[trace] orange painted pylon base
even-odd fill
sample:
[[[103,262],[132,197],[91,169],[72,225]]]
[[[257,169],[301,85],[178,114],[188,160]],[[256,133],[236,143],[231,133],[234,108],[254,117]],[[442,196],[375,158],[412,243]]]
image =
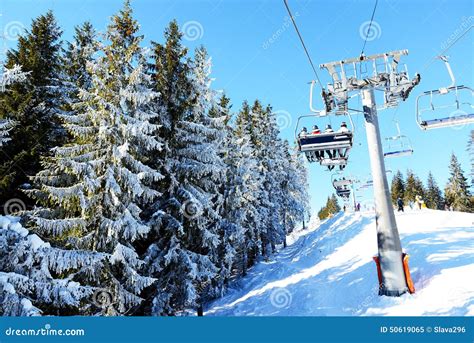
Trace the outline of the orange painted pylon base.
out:
[[[415,292],[415,288],[413,282],[411,278],[409,267],[408,265],[409,255],[405,253],[402,254],[403,261],[403,265],[405,277],[409,291],[410,294],[414,294]]]
[[[415,292],[415,288],[410,274],[408,262],[409,258],[409,254],[402,253],[402,259],[405,278],[408,288],[410,294],[414,294]],[[375,261],[377,268],[377,272],[379,284],[379,288],[381,288],[383,283],[382,280],[382,274],[379,257],[374,255],[373,260]]]

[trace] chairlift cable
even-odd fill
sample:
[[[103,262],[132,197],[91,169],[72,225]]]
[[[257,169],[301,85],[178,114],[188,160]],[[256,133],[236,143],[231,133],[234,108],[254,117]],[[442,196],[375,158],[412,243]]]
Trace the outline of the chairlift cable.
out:
[[[437,58],[438,56],[442,56],[450,49],[460,40],[468,33],[470,32],[470,31],[474,26],[474,25],[471,25],[459,36],[447,46],[440,52],[432,58],[431,58],[427,64],[423,67],[422,72],[430,67]]]
[[[370,31],[373,21],[377,6],[378,2],[378,0],[376,0],[375,3],[372,14],[368,29],[366,33],[366,36],[364,42],[363,47],[361,51],[360,55],[361,57],[364,53],[365,48]]]
[[[287,0],[283,0],[288,13],[292,21],[294,27],[297,33],[304,50],[317,80],[321,88],[323,88],[322,84],[320,80],[317,72],[313,62],[300,32],[287,2]]]

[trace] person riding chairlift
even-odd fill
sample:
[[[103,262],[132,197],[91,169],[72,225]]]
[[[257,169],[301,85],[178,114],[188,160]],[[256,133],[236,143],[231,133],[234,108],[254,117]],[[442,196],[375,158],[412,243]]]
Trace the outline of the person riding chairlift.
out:
[[[330,133],[334,132],[334,131],[329,123],[326,127],[325,132],[326,133]]]
[[[303,127],[301,131],[298,135],[298,137],[304,137],[309,134],[308,133],[308,132],[306,127]]]
[[[349,128],[348,130],[346,122],[342,122],[340,127],[338,131],[338,132],[342,133],[349,132]]]
[[[340,129],[339,127],[338,133],[345,133],[350,132],[350,131],[347,126],[346,122],[343,121],[341,124]],[[345,157],[345,153],[344,149],[338,149],[338,153],[340,157]]]
[[[331,152],[330,150],[326,150],[326,152],[328,155],[330,159],[332,159],[336,157],[336,150],[334,150]],[[325,129],[324,133],[333,133],[334,131],[331,126],[332,125],[328,124]]]
[[[313,125],[311,134],[313,135],[317,135],[322,133],[317,125]],[[322,151],[316,151],[315,153],[318,161],[324,158],[324,152]]]

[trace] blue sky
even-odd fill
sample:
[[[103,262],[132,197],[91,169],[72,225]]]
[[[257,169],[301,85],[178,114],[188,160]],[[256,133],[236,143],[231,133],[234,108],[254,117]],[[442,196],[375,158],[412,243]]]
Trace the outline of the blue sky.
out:
[[[225,90],[237,111],[243,100],[259,99],[272,105],[282,126],[282,137],[292,141],[297,117],[309,113],[308,103],[309,83],[314,76],[281,0],[158,0],[133,0],[132,5],[146,40],[163,41],[163,31],[169,21],[175,17],[181,26],[187,25],[189,31],[184,42],[191,50],[202,44],[206,46],[213,59],[214,88]],[[406,171],[409,167],[425,180],[430,169],[443,188],[447,180],[450,154],[454,151],[460,159],[466,172],[471,168],[466,147],[471,127],[442,129],[422,132],[415,123],[415,98],[420,92],[449,84],[449,79],[445,68],[441,62],[429,63],[433,58],[474,23],[472,0],[379,0],[374,27],[374,38],[367,42],[366,55],[407,48],[410,54],[401,60],[407,64],[411,77],[416,71],[421,73],[422,81],[414,90],[406,102],[401,103],[397,111],[390,109],[379,113],[382,135],[387,136],[396,134],[394,119],[399,121],[402,132],[411,139],[415,152],[414,156],[388,160],[386,169]],[[356,1],[288,0],[315,64],[359,56],[363,43],[360,31],[361,25],[370,19],[374,2],[367,0]],[[122,0],[0,0],[1,26],[10,30],[8,46],[15,46],[14,31],[20,26],[28,27],[33,18],[52,8],[64,32],[63,39],[71,39],[73,26],[89,19],[100,32],[104,30],[111,15],[121,8]],[[448,50],[453,70],[459,84],[473,86],[473,29]],[[355,144],[350,156],[350,163],[346,171],[362,179],[370,178],[370,173],[363,118],[356,115]],[[312,165],[309,170],[310,190],[315,207],[319,208],[332,191],[331,174],[318,165]],[[323,84],[329,81],[326,71],[318,71]],[[360,195],[363,199],[371,197],[371,189]],[[316,98],[315,107],[322,107],[321,100]],[[305,121],[304,126],[312,126],[312,121]],[[320,126],[327,123],[319,120]]]

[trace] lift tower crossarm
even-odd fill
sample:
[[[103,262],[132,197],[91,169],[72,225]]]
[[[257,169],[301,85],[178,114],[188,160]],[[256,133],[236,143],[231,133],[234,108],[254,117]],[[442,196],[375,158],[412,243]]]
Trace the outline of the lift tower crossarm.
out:
[[[328,67],[333,66],[337,66],[347,64],[355,63],[359,63],[365,61],[378,59],[388,57],[395,57],[403,55],[408,55],[408,51],[409,50],[405,49],[404,50],[400,50],[388,52],[386,53],[376,54],[368,56],[363,55],[359,57],[346,59],[344,60],[325,63],[319,65],[320,69],[328,69]]]

